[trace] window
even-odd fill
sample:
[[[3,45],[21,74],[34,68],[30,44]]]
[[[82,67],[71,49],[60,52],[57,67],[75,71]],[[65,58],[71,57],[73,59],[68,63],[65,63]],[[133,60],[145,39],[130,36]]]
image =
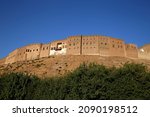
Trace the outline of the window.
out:
[[[113,49],[115,46],[116,45],[112,45]]]
[[[45,47],[43,47],[43,50],[45,50]]]
[[[37,50],[38,52],[38,49]]]
[[[47,49],[49,48],[48,46]]]
[[[107,43],[104,44],[107,45]]]

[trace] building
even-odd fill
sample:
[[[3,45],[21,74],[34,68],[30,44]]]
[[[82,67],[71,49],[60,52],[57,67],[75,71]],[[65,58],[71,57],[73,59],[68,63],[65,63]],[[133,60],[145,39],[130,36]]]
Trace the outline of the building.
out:
[[[33,44],[25,46],[21,48],[19,48],[10,53],[5,59],[5,64],[13,63],[19,61],[23,61],[37,59],[44,57],[59,55],[90,55],[109,56],[116,56],[132,58],[137,58],[141,57],[142,58],[146,58],[143,56],[146,56],[145,53],[143,54],[142,50],[138,50],[137,46],[134,44],[125,44],[125,42],[123,40],[106,36],[100,36],[96,35],[92,36],[83,36],[79,35],[77,36],[71,36],[67,38],[62,40],[58,40],[47,44]]]

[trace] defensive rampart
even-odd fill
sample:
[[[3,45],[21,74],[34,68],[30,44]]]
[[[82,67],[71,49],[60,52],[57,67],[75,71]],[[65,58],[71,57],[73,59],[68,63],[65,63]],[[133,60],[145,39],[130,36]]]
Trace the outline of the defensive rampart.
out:
[[[30,60],[37,59],[44,57],[52,56],[57,55],[91,55],[110,56],[117,56],[133,58],[139,58],[150,59],[150,51],[145,49],[144,52],[140,49],[139,51],[135,44],[125,44],[125,42],[123,40],[106,36],[96,36],[98,35],[90,36],[84,36],[78,35],[80,36],[71,36],[63,40],[60,40],[56,41],[46,44],[33,44],[22,47],[17,49],[12,52],[6,57],[5,64],[13,63],[13,62]]]

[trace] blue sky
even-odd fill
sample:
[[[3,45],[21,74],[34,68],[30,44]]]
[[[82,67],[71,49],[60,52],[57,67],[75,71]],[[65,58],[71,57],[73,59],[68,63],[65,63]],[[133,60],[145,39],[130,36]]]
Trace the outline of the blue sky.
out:
[[[150,0],[0,0],[0,58],[4,57],[10,52],[17,48],[33,43],[46,43],[50,42],[54,40],[63,39],[69,36],[76,35],[102,35],[114,37],[122,39],[127,43],[134,43],[140,46],[150,42]]]

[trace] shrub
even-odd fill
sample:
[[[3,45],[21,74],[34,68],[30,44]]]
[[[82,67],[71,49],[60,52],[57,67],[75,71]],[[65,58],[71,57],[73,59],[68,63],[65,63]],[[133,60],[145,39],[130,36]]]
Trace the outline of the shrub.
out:
[[[27,75],[19,73],[12,73],[1,76],[0,81],[0,99],[54,99],[118,99],[150,99],[150,73],[147,69],[147,67],[142,64],[125,64],[123,67],[119,68],[111,67],[113,68],[106,68],[105,66],[101,65],[93,64],[93,63],[88,65],[84,63],[84,64],[80,65],[77,69],[72,72],[69,72],[67,75],[59,77],[48,78],[44,79],[40,79],[34,76]]]

